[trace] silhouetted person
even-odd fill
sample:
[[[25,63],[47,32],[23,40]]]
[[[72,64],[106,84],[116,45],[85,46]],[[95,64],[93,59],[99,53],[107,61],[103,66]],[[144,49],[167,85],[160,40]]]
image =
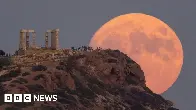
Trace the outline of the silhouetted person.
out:
[[[88,50],[91,51],[93,50],[93,48],[89,46],[88,45]]]
[[[75,50],[75,48],[73,47],[70,48],[73,50]]]
[[[84,51],[87,51],[87,47],[85,46],[83,46]]]
[[[77,49],[80,50],[82,48],[80,47]]]
[[[6,53],[2,50],[0,50],[0,56],[4,56],[5,54]]]

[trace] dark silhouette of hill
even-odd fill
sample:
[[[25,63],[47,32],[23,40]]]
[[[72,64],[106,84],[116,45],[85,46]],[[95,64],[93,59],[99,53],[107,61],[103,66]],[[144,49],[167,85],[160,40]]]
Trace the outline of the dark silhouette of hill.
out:
[[[105,50],[95,49],[97,50],[75,52],[74,54],[70,54],[60,60],[56,61],[49,61],[42,62],[36,65],[26,66],[25,67],[19,66],[0,70],[0,84],[1,82],[0,91],[0,110],[5,110],[3,109],[12,110],[179,110],[172,107],[173,103],[165,99],[161,96],[154,93],[145,85],[145,79],[144,74],[139,65],[124,54],[117,50]],[[57,94],[59,99],[55,102],[42,102],[20,103],[3,103],[3,93],[21,93],[44,94]]]

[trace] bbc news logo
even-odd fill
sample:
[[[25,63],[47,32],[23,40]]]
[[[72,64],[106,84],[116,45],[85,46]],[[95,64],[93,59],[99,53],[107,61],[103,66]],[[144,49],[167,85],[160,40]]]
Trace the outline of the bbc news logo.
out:
[[[33,102],[38,101],[57,101],[57,95],[42,95],[38,94],[40,95],[25,94],[4,94],[4,102],[28,102],[35,101]]]

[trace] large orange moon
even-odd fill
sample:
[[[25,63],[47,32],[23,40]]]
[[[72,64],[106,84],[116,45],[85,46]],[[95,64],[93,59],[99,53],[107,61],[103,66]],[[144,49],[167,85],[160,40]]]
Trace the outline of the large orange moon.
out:
[[[181,43],[176,34],[167,24],[160,20],[152,16],[140,13],[133,13],[129,14],[121,15],[112,19],[106,23],[99,29],[97,31],[92,38],[89,45],[94,48],[99,47],[106,49],[110,48],[111,49],[117,49],[126,54],[132,59],[138,63],[141,67],[144,72],[146,80],[146,85],[155,93],[160,94],[164,92],[170,88],[177,79],[180,73],[183,62],[183,51]]]

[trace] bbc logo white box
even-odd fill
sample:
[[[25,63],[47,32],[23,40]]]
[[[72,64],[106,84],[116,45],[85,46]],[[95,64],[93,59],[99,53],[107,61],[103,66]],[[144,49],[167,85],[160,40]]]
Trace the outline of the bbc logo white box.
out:
[[[25,102],[31,102],[31,94],[23,94],[24,103]]]
[[[12,94],[4,94],[4,102],[12,102]]]
[[[22,98],[22,94],[14,94],[14,102],[22,102],[23,96]]]

